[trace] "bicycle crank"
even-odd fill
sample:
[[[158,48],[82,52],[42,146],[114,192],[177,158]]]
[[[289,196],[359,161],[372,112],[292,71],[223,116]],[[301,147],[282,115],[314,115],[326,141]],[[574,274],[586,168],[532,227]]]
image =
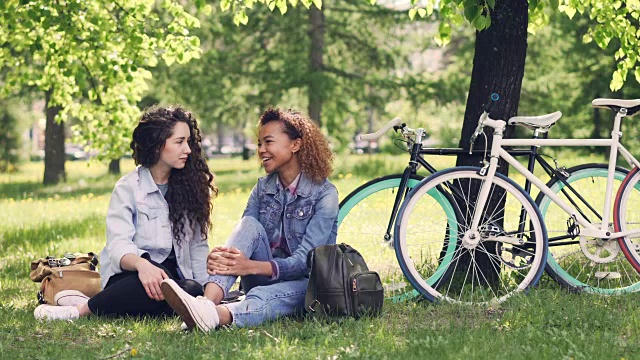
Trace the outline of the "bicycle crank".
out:
[[[585,256],[595,263],[603,264],[612,262],[618,255],[620,251],[620,248],[616,239],[605,239],[593,238],[580,235],[580,247]]]

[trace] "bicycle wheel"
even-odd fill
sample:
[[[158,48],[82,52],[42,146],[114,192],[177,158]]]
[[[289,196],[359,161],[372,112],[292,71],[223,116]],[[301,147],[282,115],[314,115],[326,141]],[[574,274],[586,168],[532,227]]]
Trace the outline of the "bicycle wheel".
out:
[[[536,199],[548,231],[549,244],[546,271],[554,280],[571,291],[578,291],[608,295],[636,291],[640,286],[640,276],[620,250],[620,246],[615,239],[606,240],[577,235],[573,238],[567,235],[574,220],[546,195],[541,192]],[[595,224],[601,223],[601,217],[604,204],[608,169],[606,164],[586,164],[567,169],[566,184],[555,176],[546,185],[562,199],[577,209],[586,219]],[[614,176],[614,194],[618,189],[628,170],[617,167]],[[584,199],[580,199],[576,192]],[[578,232],[574,229],[574,235]]]
[[[361,253],[367,262],[369,269],[378,272],[383,283],[386,297],[394,301],[401,301],[415,297],[419,295],[406,280],[397,262],[393,245],[393,237],[385,239],[386,230],[390,219],[393,206],[402,176],[402,174],[395,174],[382,177],[372,180],[362,185],[348,195],[340,204],[338,220],[338,241],[351,245]],[[440,197],[434,201],[438,204],[437,209],[442,209],[447,217],[456,218],[453,209],[446,198]],[[412,175],[408,182],[408,187],[407,191],[416,186],[423,177],[418,175]]]
[[[636,166],[627,176],[624,180],[616,196],[614,208],[614,229],[616,232],[621,231],[626,231],[640,228],[640,212],[638,211],[640,204],[640,170]],[[625,256],[636,271],[640,271],[640,235],[636,234],[623,237],[618,239],[618,243]]]
[[[486,178],[477,174],[478,167],[459,167],[439,172],[426,179],[413,189],[403,204],[396,222],[396,252],[401,267],[411,284],[429,301],[442,300],[453,302],[490,304],[502,302],[515,293],[524,290],[538,282],[542,273],[547,250],[546,231],[538,210],[530,196],[515,183],[501,174],[496,174],[490,188],[490,202],[485,206],[477,234],[472,234],[470,228],[473,216],[476,211],[477,197]],[[430,208],[434,206],[432,196],[424,196],[435,190],[447,194],[456,200],[452,202],[458,212],[460,220],[455,226],[458,230],[456,240],[443,244],[443,233],[450,226],[447,219],[430,216]],[[524,209],[526,217],[520,222],[520,209]]]

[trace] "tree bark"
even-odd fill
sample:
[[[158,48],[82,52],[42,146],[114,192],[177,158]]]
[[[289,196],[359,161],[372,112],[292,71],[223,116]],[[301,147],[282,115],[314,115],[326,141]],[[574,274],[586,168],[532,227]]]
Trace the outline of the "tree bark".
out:
[[[491,14],[491,26],[487,29],[476,33],[476,41],[471,80],[459,146],[463,148],[469,148],[469,141],[476,127],[479,118],[492,93],[500,94],[500,100],[494,105],[490,114],[491,118],[507,120],[517,114],[524,71],[527,46],[528,0],[498,0]],[[457,158],[456,166],[482,166],[483,155],[462,155]],[[492,129],[484,129],[487,135],[488,145],[483,136],[478,137],[474,145],[474,149],[491,149]],[[481,251],[475,251],[476,261],[481,269],[493,269],[488,255]],[[495,194],[488,204],[489,208],[504,209],[504,204],[498,201],[502,194]],[[508,174],[508,164],[500,160],[498,171],[506,175]],[[491,279],[486,279],[491,283],[497,282],[499,274],[495,271],[488,271],[484,273],[493,275]],[[511,136],[513,130],[510,125],[504,133],[505,138]],[[460,261],[469,265],[469,257]],[[464,211],[466,204],[459,204]]]
[[[120,159],[112,159],[109,164],[108,171],[109,175],[110,174],[118,175],[121,174],[120,161]]]
[[[60,106],[51,105],[51,98],[53,90],[51,89],[45,92],[46,116],[45,143],[45,164],[43,184],[48,185],[56,184],[62,181],[66,181],[65,162],[65,145],[64,122],[57,123],[55,119],[57,115],[61,110]]]
[[[313,5],[309,8],[310,36],[311,40],[310,59],[310,73],[308,93],[308,110],[310,118],[315,121],[320,127],[322,123],[321,117],[323,98],[322,100],[323,84],[323,63],[324,41],[324,28],[325,24],[324,13]]]

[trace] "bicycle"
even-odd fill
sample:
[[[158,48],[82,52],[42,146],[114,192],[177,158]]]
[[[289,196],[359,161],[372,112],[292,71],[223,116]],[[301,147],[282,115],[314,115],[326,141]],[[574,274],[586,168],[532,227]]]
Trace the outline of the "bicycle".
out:
[[[418,292],[410,287],[402,272],[394,251],[394,240],[391,232],[399,207],[409,190],[416,186],[424,177],[417,174],[418,167],[422,165],[430,174],[437,171],[424,157],[424,155],[460,155],[469,151],[461,148],[430,148],[420,145],[425,135],[424,129],[412,129],[401,123],[397,117],[374,133],[360,136],[362,140],[375,140],[392,128],[401,134],[401,139],[407,143],[410,162],[403,173],[388,175],[374,179],[358,187],[341,201],[338,223],[340,240],[351,244],[366,255],[371,267],[380,273],[384,283],[387,297],[395,301],[399,301],[418,296]],[[568,168],[559,166],[557,160],[553,159],[555,167],[548,163],[537,150],[536,145],[526,149],[513,149],[508,152],[515,156],[528,156],[528,170],[533,171],[537,161],[551,179],[547,184],[557,193],[561,193],[581,211],[600,218],[594,207],[577,192],[576,187],[584,193],[600,186],[596,184],[606,177],[606,166],[599,164],[587,164]],[[573,277],[562,272],[555,266],[547,269],[548,274],[561,284],[573,290],[580,289],[580,284]],[[441,194],[437,198],[437,208],[441,208],[451,223],[455,223],[453,209],[447,205],[449,200]],[[628,169],[616,168],[615,177],[619,182],[627,175]],[[554,207],[545,203],[542,212],[544,218],[547,212],[555,213]],[[548,129],[541,131],[528,127],[534,130],[533,140],[546,133]],[[527,179],[525,183],[525,191],[529,192],[532,186]],[[538,196],[537,203],[543,202],[547,198]]]
[[[565,279],[570,278],[574,288],[587,292],[613,294],[635,291],[640,288],[640,257],[637,244],[632,240],[640,236],[636,214],[629,210],[640,199],[638,162],[620,142],[620,125],[622,118],[640,112],[640,100],[595,99],[593,106],[609,108],[616,112],[611,139],[503,139],[503,131],[506,125],[523,125],[538,129],[548,129],[560,118],[552,116],[511,118],[508,122],[490,119],[487,110],[481,115],[471,143],[483,132],[485,126],[493,129],[493,141],[488,162],[482,167],[466,167],[452,168],[435,173],[412,189],[399,210],[395,224],[395,248],[401,268],[412,286],[428,299],[480,303],[500,302],[536,283],[541,275],[541,263],[547,253],[547,247],[579,246],[580,251],[559,251],[550,254],[546,269]],[[546,185],[505,150],[502,146],[606,146],[611,148],[601,215],[593,221]],[[411,247],[416,226],[413,221],[424,222],[424,210],[434,206],[431,194],[434,190],[446,193],[455,200],[451,204],[462,216],[457,225],[459,233],[454,249],[446,253],[447,258],[430,253],[418,259]],[[545,219],[529,194],[512,180],[496,171],[500,157],[541,191],[539,203],[551,202],[564,211],[566,215],[560,219]],[[617,191],[613,212],[610,207],[617,170],[616,161],[619,152],[635,168],[627,173]],[[547,241],[546,221],[554,229],[561,223],[566,234]],[[440,230],[452,225],[437,219],[432,219]],[[419,242],[438,244],[443,240],[423,238]],[[561,264],[555,260],[556,256],[569,259]],[[470,258],[470,266],[462,261],[465,254]],[[471,284],[465,282],[471,273]],[[504,249],[510,249],[504,258]],[[462,263],[462,272],[457,268]]]

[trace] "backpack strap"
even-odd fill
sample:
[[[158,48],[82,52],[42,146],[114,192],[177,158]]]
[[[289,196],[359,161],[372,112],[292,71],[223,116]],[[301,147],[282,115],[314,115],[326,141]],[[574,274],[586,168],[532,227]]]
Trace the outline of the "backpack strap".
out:
[[[315,249],[313,249],[308,253],[307,260],[307,265],[310,270],[309,282],[307,288],[305,296],[305,310],[310,313],[326,315],[324,308],[321,303],[317,300],[316,295],[316,280],[312,273],[314,267],[315,253]]]

